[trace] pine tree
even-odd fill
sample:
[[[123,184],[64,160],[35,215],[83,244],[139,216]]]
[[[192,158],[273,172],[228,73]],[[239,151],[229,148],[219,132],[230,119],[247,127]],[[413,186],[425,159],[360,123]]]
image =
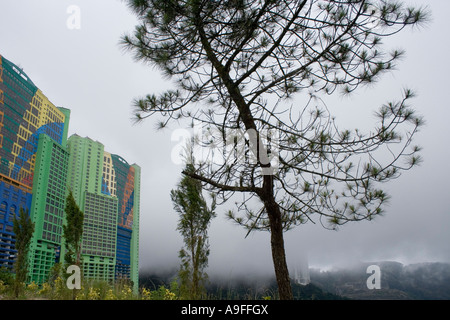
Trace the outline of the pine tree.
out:
[[[228,216],[250,231],[265,230],[270,232],[273,263],[281,299],[293,299],[286,259],[283,233],[290,228],[308,222],[316,222],[333,229],[350,221],[370,220],[381,214],[389,197],[379,185],[398,177],[401,171],[410,169],[420,162],[419,148],[411,144],[423,121],[409,105],[414,93],[407,89],[398,101],[388,102],[379,109],[377,126],[366,134],[361,130],[341,130],[322,98],[339,91],[348,95],[362,86],[372,84],[394,68],[403,51],[386,49],[382,41],[409,26],[417,26],[427,21],[427,9],[407,7],[399,0],[324,0],[128,0],[128,5],[140,21],[134,33],[123,37],[123,46],[133,52],[136,60],[155,66],[168,78],[175,80],[176,88],[159,94],[151,94],[135,100],[136,121],[155,115],[161,115],[160,128],[166,127],[173,119],[178,125],[184,117],[194,124],[200,123],[207,138],[197,144],[210,151],[216,145],[215,156],[231,148],[235,153],[225,153],[223,161],[198,157],[193,170],[184,173],[204,183],[206,189],[217,194],[218,200],[225,202],[238,192],[244,199]],[[303,94],[304,103],[293,99]],[[252,201],[255,197],[260,201],[258,208]]]

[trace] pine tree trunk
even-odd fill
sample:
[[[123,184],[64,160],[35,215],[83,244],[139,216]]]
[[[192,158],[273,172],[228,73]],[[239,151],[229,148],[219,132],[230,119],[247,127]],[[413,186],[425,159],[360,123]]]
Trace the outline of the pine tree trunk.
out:
[[[270,224],[272,257],[275,271],[276,278],[278,286],[279,295],[281,300],[292,300],[293,298],[292,290],[290,282],[289,273],[287,265],[285,251],[283,233],[281,221],[281,216],[279,210],[274,210],[279,212],[269,213]]]
[[[279,294],[280,300],[292,300],[293,296],[286,259],[284,243],[283,228],[280,209],[273,196],[273,190],[272,185],[273,181],[273,177],[269,176],[265,176],[265,187],[266,192],[260,196],[262,201],[263,201],[268,215],[270,225],[272,257]]]

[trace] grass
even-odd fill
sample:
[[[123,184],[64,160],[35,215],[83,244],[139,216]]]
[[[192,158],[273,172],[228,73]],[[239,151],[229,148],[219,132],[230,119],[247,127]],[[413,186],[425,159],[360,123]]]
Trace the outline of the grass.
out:
[[[171,289],[161,285],[157,290],[150,290],[143,288],[136,292],[131,285],[125,282],[117,282],[112,284],[105,281],[84,281],[80,289],[68,289],[66,283],[62,278],[58,277],[56,280],[39,285],[33,282],[29,284],[22,284],[21,292],[18,298],[14,297],[13,283],[6,283],[0,279],[0,299],[3,300],[95,300],[173,300],[181,298],[175,292],[176,288],[175,284]]]

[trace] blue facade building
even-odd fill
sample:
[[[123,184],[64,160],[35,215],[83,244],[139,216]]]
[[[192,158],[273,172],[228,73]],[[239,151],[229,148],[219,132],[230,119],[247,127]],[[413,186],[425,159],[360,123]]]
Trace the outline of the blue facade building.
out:
[[[13,268],[16,255],[15,244],[15,237],[13,231],[13,226],[14,216],[19,214],[21,208],[29,213],[32,199],[32,193],[20,186],[14,186],[10,181],[0,181],[0,267],[12,270]]]

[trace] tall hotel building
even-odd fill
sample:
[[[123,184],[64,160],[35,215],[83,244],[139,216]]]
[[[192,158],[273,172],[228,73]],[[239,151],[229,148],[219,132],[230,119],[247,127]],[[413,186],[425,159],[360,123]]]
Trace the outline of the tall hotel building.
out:
[[[87,138],[83,138],[75,134],[70,137],[68,141],[69,154],[68,177],[67,184],[80,208],[84,213],[84,222],[81,248],[82,262],[82,272],[86,278],[109,280],[120,279],[130,279],[133,283],[136,290],[138,285],[139,213],[140,181],[140,168],[137,164],[130,165],[120,156],[106,152],[102,143]]]
[[[71,189],[78,204],[85,214],[82,241],[83,274],[86,278],[112,280],[125,278],[133,281],[136,289],[138,285],[138,263],[140,167],[136,165],[130,165],[119,156],[107,153],[101,143],[74,135],[67,139],[70,111],[54,105],[19,67],[0,55],[0,266],[12,270],[16,259],[15,238],[13,231],[13,217],[19,213],[20,207],[27,211],[35,225],[28,258],[29,282],[43,283],[47,281],[50,269],[56,262],[63,262],[65,249],[62,226],[65,222],[65,204],[68,190]]]
[[[70,111],[53,105],[22,70],[0,55],[0,266],[12,269],[16,257],[15,238],[13,231],[13,216],[18,215],[21,207],[27,211],[35,225],[35,230],[31,241],[28,265],[30,281],[41,283],[47,278],[50,269],[59,259],[66,192],[66,181],[68,158],[66,146]]]

